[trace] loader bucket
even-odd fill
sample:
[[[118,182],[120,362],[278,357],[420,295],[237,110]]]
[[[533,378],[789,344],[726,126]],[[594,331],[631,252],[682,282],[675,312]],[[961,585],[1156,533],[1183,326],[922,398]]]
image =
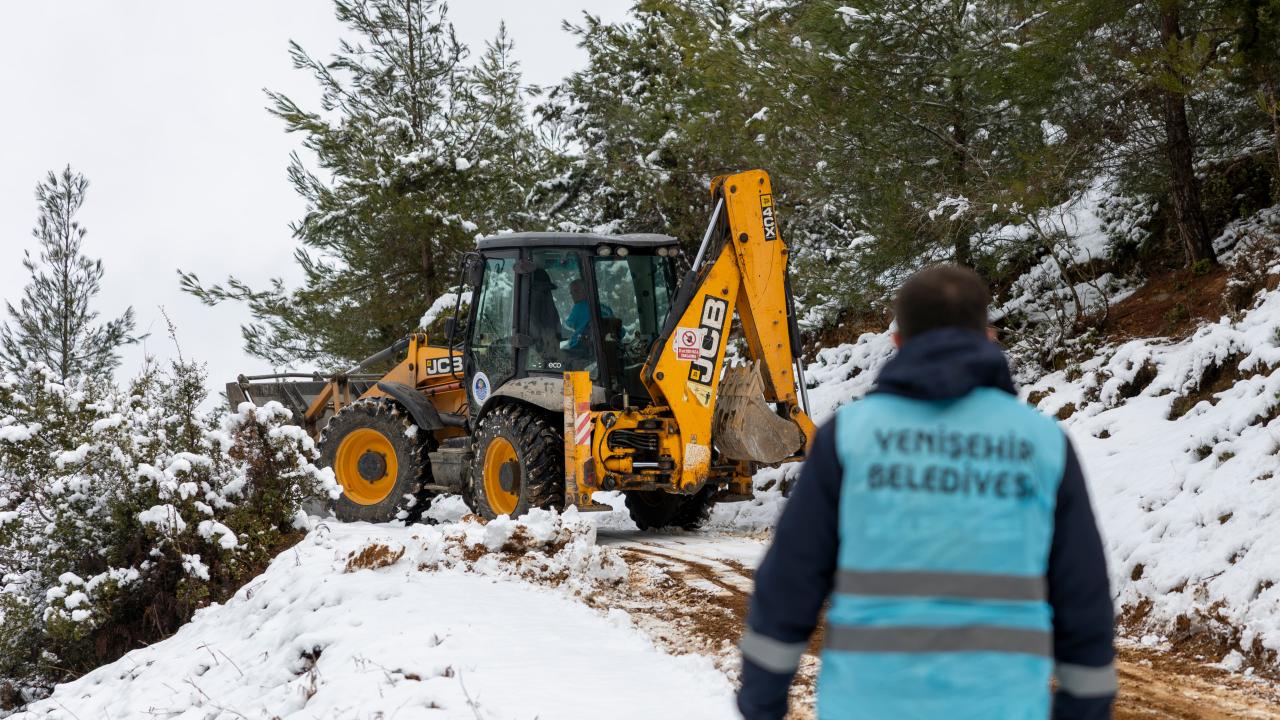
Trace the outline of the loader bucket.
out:
[[[719,387],[712,431],[715,444],[723,456],[732,460],[776,464],[795,456],[802,450],[806,438],[799,426],[791,420],[779,416],[765,401],[759,362],[727,368]]]
[[[291,424],[301,425],[311,404],[325,389],[330,382],[318,378],[299,381],[287,381],[282,378],[305,376],[285,373],[278,375],[250,376],[240,376],[237,381],[226,385],[226,392],[230,407],[234,409],[246,401],[260,407],[271,401],[279,402],[292,413]],[[364,394],[375,384],[376,380],[362,379],[349,381],[352,397],[358,397]],[[326,412],[322,420],[326,420],[330,413]]]

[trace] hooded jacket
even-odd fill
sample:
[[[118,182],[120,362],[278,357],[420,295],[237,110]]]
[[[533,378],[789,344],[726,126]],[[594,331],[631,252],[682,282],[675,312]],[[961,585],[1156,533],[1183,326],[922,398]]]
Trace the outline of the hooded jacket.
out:
[[[782,719],[786,713],[788,689],[801,655],[836,584],[841,548],[841,497],[847,474],[840,457],[850,457],[837,438],[836,419],[820,429],[776,529],[774,541],[758,571],[742,646],[744,659],[739,708],[747,720]],[[1034,529],[1048,535],[1044,562],[1045,600],[1051,612],[1052,655],[1060,688],[1051,701],[1054,720],[1101,720],[1109,717],[1114,694],[1113,608],[1103,550],[1078,459],[1059,429],[1050,427],[1059,450],[1065,445],[1053,506],[1043,517],[1052,527]],[[908,341],[881,371],[873,393],[944,408],[975,393],[1016,396],[1007,361],[1000,349],[981,334],[953,328],[924,333]],[[931,523],[928,532],[941,542],[965,543],[967,532],[959,522],[952,528],[945,524]],[[877,420],[872,416],[862,430],[874,434]],[[921,705],[919,718],[936,717]],[[824,671],[818,693],[826,695],[821,683],[832,681]],[[823,717],[836,717],[819,703]],[[910,408],[913,402],[885,405]]]

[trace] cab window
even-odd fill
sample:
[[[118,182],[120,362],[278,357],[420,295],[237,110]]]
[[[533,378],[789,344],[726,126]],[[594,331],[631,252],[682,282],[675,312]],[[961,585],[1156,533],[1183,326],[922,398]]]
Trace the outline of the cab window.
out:
[[[528,305],[529,309],[528,330],[530,345],[525,357],[525,369],[532,372],[563,372],[573,370],[591,370],[593,379],[596,373],[594,333],[595,318],[591,307],[579,252],[571,249],[535,250],[531,255],[534,268],[529,276]]]
[[[516,256],[506,257],[491,257],[486,260],[481,290],[476,301],[475,319],[471,345],[471,355],[475,370],[485,374],[488,386],[483,391],[483,397],[472,397],[478,404],[482,404],[492,390],[511,378],[514,373],[514,347],[512,342],[514,330],[515,272]]]
[[[634,395],[644,395],[644,389],[640,380],[640,372],[666,320],[674,292],[675,277],[671,257],[632,254],[627,256],[606,256],[593,258],[603,329],[605,358],[611,369],[610,384],[615,391],[625,390]]]

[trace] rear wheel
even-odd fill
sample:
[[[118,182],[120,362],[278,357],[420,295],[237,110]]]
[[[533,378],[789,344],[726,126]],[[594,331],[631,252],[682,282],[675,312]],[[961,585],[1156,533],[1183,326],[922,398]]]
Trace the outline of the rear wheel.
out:
[[[489,520],[503,514],[517,518],[532,508],[560,508],[563,504],[563,464],[564,448],[561,433],[541,412],[521,405],[507,404],[494,409],[481,420],[475,441],[476,460],[473,465],[467,501],[477,514]]]
[[[712,488],[708,486],[693,495],[683,495],[658,491],[632,491],[624,492],[628,511],[632,519],[641,530],[659,529],[672,527],[688,530],[697,530],[709,519],[711,507],[710,497]]]
[[[386,522],[395,519],[407,519],[419,503],[418,495],[428,471],[427,456],[430,436],[422,431],[398,403],[386,398],[365,398],[346,406],[327,423],[318,443],[321,454],[321,464],[332,467],[344,493],[332,505],[335,514],[340,521]]]

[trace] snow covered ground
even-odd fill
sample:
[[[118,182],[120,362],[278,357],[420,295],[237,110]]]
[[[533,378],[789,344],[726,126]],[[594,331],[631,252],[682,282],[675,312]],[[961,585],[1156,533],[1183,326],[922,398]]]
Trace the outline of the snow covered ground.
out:
[[[1045,377],[1024,390],[1042,411],[1062,417],[1081,453],[1109,553],[1118,606],[1142,614],[1141,626],[1158,636],[1176,638],[1209,629],[1228,639],[1233,647],[1223,661],[1233,669],[1241,669],[1280,649],[1280,543],[1280,498],[1277,455],[1280,445],[1280,296],[1280,292],[1265,292],[1257,306],[1236,322],[1227,318],[1202,328],[1185,341],[1134,340],[1074,367]]]
[[[301,718],[464,718],[468,720],[555,718],[650,718],[670,715],[676,697],[683,717],[734,718],[730,680],[707,658],[696,655],[672,656],[654,646],[624,612],[592,609],[590,595],[624,580],[626,569],[615,551],[596,546],[594,526],[569,512],[562,518],[546,512],[524,521],[401,527],[319,523],[297,547],[280,555],[263,574],[224,605],[204,609],[172,638],[136,651],[57,690],[16,718],[163,718],[183,720]]]

